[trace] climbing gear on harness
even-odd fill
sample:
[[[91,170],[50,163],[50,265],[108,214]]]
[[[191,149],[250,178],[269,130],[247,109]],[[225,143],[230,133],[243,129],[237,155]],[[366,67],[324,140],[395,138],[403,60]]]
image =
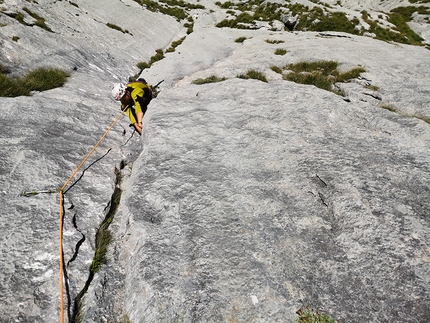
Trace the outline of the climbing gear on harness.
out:
[[[160,84],[164,81],[164,79],[162,80],[154,86],[151,86],[152,98],[156,98],[160,92],[160,90],[158,88]]]

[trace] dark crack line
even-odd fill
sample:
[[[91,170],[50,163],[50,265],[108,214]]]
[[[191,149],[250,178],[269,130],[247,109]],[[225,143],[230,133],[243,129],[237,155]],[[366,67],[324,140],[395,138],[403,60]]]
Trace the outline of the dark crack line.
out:
[[[67,271],[67,267],[65,263],[63,261],[63,274],[64,278],[65,286],[67,301],[67,309],[68,321],[70,321],[71,313],[71,300],[69,284],[69,280]],[[65,214],[64,199],[64,193],[62,196],[63,201],[62,201],[63,215]],[[63,248],[62,258],[64,259],[64,250]],[[62,219],[64,226],[64,215]]]
[[[126,145],[131,139],[134,135],[136,131],[137,130],[133,129],[132,135],[129,137],[125,143],[121,145],[121,147]]]
[[[116,213],[120,203],[122,192],[120,187],[121,181],[121,170],[126,166],[126,162],[123,160],[120,164],[120,169],[115,168],[116,179],[115,182],[115,188],[105,210],[108,209],[104,219],[101,223],[96,233],[94,257],[91,265],[89,269],[89,274],[84,286],[80,292],[75,297],[73,305],[73,312],[69,319],[69,322],[74,323],[79,322],[79,319],[82,314],[83,297],[87,292],[93,280],[95,275],[100,269],[102,265],[106,263],[107,259],[106,258],[107,249],[109,244],[112,240],[112,235],[109,230],[109,227]]]
[[[72,222],[75,229],[80,233],[81,233],[82,237],[76,244],[74,253],[71,259],[67,262],[67,266],[77,258],[79,251],[80,246],[85,242],[86,238],[85,236],[77,226],[76,221],[76,217],[77,213],[75,213],[72,219]]]
[[[321,177],[317,174],[314,175],[322,182],[322,185],[323,183],[326,188],[328,186],[326,182],[323,180],[322,181]]]

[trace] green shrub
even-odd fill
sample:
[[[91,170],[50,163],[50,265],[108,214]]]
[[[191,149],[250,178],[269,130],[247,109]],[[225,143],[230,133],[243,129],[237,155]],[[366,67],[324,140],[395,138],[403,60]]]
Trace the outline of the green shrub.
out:
[[[247,79],[256,79],[264,82],[268,82],[267,78],[266,77],[262,72],[255,70],[249,70],[246,74],[242,74],[237,76],[238,78]]]
[[[21,38],[17,36],[13,36],[12,39],[12,40],[16,42]]]
[[[280,48],[279,48],[275,50],[275,55],[285,55],[287,52],[287,50]]]
[[[211,83],[220,82],[226,80],[226,78],[224,77],[221,78],[214,75],[211,76],[204,79],[200,78],[193,81],[192,80],[192,84],[203,85],[201,84]]]

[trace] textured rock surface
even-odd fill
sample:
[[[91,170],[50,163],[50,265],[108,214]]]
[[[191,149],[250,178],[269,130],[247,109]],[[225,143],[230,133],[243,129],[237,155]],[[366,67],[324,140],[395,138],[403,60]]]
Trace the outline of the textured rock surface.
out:
[[[26,1],[4,1],[3,5],[12,12],[21,11],[25,7],[45,18],[47,25],[55,32],[51,33],[37,27],[28,27],[5,15],[0,15],[5,26],[1,26],[1,64],[11,67],[12,74],[21,74],[28,69],[43,66],[52,66],[65,69],[72,74],[64,87],[36,94],[31,97],[0,98],[1,190],[2,220],[0,226],[1,253],[0,264],[0,294],[1,322],[57,322],[59,317],[59,297],[58,194],[41,194],[28,198],[19,196],[22,191],[45,191],[61,187],[120,112],[118,105],[109,99],[111,83],[128,77],[139,71],[134,65],[140,61],[147,61],[158,47],[166,47],[181,25],[169,17],[154,19],[154,14],[133,5],[134,1],[127,1],[132,7],[119,1],[106,1],[103,8],[91,1],[76,1],[78,8],[65,1],[40,1],[32,4]],[[124,116],[76,176],[72,184],[82,176],[78,183],[65,194],[64,241],[64,252],[69,285],[67,303],[73,304],[73,299],[87,281],[94,252],[95,233],[105,215],[115,184],[115,168],[119,168],[122,161],[127,164],[133,161],[141,151],[140,139],[129,130],[128,121]],[[134,36],[116,31],[106,26],[108,22],[117,24],[130,31]],[[145,32],[148,27],[158,32],[160,38]],[[132,37],[142,42],[147,46],[137,46]],[[17,42],[12,40],[13,36],[21,37]],[[124,18],[134,16],[132,20]]]
[[[82,178],[65,194],[64,246],[71,312],[75,295],[84,287],[94,253],[94,235],[107,211],[115,184],[115,168],[123,168],[121,205],[110,227],[116,240],[110,245],[108,262],[95,276],[83,300],[82,322],[239,322],[293,322],[300,307],[311,305],[344,322],[427,322],[430,315],[429,283],[430,277],[429,221],[430,125],[421,120],[380,109],[381,104],[392,104],[404,114],[429,116],[430,52],[424,48],[392,44],[357,36],[340,37],[317,34],[217,29],[212,26],[221,17],[214,4],[204,3],[207,9],[195,11],[195,29],[176,50],[142,74],[154,83],[164,77],[163,90],[146,115],[142,139],[130,132],[124,117],[88,162]],[[63,1],[39,1],[38,5],[22,1],[4,1],[10,11],[26,6],[44,16],[54,33],[24,26],[2,14],[1,59],[24,69],[49,63],[74,71],[66,86],[29,97],[1,98],[1,200],[2,204],[0,278],[1,322],[56,322],[59,316],[58,263],[58,195],[41,194],[28,198],[18,196],[22,191],[58,188],[65,181],[120,111],[109,99],[109,83],[136,73],[135,62],[148,60],[157,48],[165,48],[185,32],[174,19],[144,11],[132,1],[106,1],[103,7],[89,1],[74,1],[78,7]],[[346,98],[312,87],[285,81],[269,68],[313,59],[334,59],[344,70],[360,65],[367,69],[361,80],[339,85],[348,93]],[[267,75],[269,83],[235,78],[250,69],[258,69]],[[213,75],[229,78],[224,82],[201,85],[190,84],[193,80]],[[105,26],[108,21],[132,32],[124,35]],[[280,46],[288,51],[283,57],[273,53]],[[279,45],[268,44],[266,39],[285,40]],[[244,43],[235,43],[235,38],[246,36]],[[370,90],[366,85],[379,86],[379,91]],[[21,38],[17,43],[10,40],[15,34]],[[357,1],[351,7],[368,3]]]

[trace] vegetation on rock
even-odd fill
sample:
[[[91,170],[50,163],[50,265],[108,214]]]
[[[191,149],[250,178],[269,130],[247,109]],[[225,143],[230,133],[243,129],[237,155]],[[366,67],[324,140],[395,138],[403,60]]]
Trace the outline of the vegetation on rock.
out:
[[[301,84],[306,84],[313,85],[319,88],[339,94],[343,94],[337,90],[333,90],[333,85],[337,82],[345,82],[358,77],[361,73],[365,72],[365,69],[361,67],[354,68],[342,73],[338,69],[338,63],[334,61],[324,61],[308,62],[305,61],[294,64],[289,64],[283,69],[290,71],[282,76],[286,80],[295,82]],[[271,70],[275,70],[273,66]],[[275,71],[279,71],[278,67]]]
[[[204,79],[200,78],[193,81],[192,82],[193,84],[202,85],[200,84],[211,83],[220,82],[225,80],[227,79],[223,77],[221,78],[214,75],[211,76]]]
[[[407,23],[412,20],[413,13],[417,13],[421,15],[430,15],[430,8],[423,6],[416,6],[400,7],[393,9],[390,13],[378,15],[378,19],[371,18],[367,12],[363,11],[361,17],[348,15],[342,11],[336,11],[332,6],[324,5],[317,1],[313,1],[316,5],[311,8],[303,4],[286,2],[287,3],[273,3],[262,0],[251,0],[244,3],[235,3],[228,1],[223,3],[215,2],[219,7],[226,10],[226,14],[232,16],[228,19],[224,19],[215,26],[220,27],[225,27],[243,29],[255,29],[259,28],[257,22],[266,21],[274,28],[274,21],[282,21],[282,15],[288,15],[292,17],[297,17],[294,29],[302,31],[315,31],[319,32],[328,31],[344,32],[359,35],[374,35],[375,38],[386,41],[391,41],[415,45],[423,45],[423,39],[412,30]],[[369,27],[364,28],[360,21],[360,17]],[[423,3],[415,0],[414,3]],[[285,26],[284,30],[289,29]],[[394,27],[386,27],[390,25]]]
[[[23,77],[14,78],[10,77],[4,73],[5,67],[1,66],[2,74],[0,74],[0,96],[5,97],[30,96],[32,91],[44,91],[63,86],[70,74],[62,69],[44,67],[33,70]]]

